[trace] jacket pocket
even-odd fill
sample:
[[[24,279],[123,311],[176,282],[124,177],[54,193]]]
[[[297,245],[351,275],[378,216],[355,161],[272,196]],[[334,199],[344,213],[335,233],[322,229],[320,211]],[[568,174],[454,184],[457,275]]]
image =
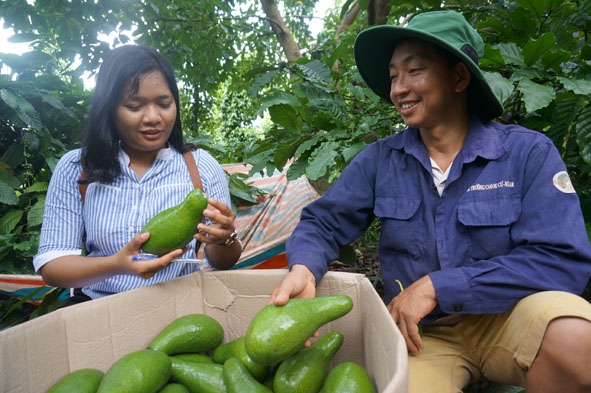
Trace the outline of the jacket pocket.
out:
[[[418,221],[419,223],[418,211],[421,204],[421,199],[404,195],[398,196],[376,197],[374,212],[375,216],[379,218],[382,226],[380,241],[380,247],[390,252],[418,255],[422,243],[417,240],[420,238]]]
[[[509,253],[515,246],[511,237],[511,226],[519,219],[521,212],[521,201],[519,196],[505,196],[505,197],[483,200],[476,200],[460,201],[458,208],[458,220],[465,228],[469,234],[470,242],[470,257],[476,260],[493,258],[492,257]]]

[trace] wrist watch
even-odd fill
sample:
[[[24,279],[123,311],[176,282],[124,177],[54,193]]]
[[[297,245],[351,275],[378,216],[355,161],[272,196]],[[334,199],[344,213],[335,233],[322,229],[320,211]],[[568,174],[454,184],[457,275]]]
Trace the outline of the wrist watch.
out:
[[[232,245],[235,241],[237,237],[237,232],[234,230],[231,234],[224,242],[218,243],[216,244],[219,246],[227,246]]]

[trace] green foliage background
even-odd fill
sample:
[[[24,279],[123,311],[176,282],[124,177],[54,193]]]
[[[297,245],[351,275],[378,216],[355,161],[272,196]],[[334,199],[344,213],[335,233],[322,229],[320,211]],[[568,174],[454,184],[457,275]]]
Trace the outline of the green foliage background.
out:
[[[282,14],[301,50],[302,57],[294,62],[287,61],[258,2],[253,0],[167,0],[129,2],[80,0],[76,2],[46,1],[31,5],[23,0],[6,0],[0,4],[0,17],[16,32],[10,41],[30,43],[31,51],[22,55],[0,53],[0,62],[12,70],[0,76],[0,273],[32,272],[31,260],[36,251],[45,195],[55,163],[64,152],[78,146],[90,95],[84,88],[82,75],[94,75],[105,50],[130,41],[153,45],[173,61],[183,91],[183,117],[188,139],[211,151],[222,162],[243,162],[253,165],[253,172],[283,170],[289,162],[288,177],[306,176],[321,190],[330,184],[353,157],[369,143],[404,127],[392,106],[376,97],[363,83],[355,68],[352,49],[356,35],[372,23],[371,14],[378,0],[344,0],[325,16],[325,27],[318,37],[313,37],[308,25],[315,1],[278,1]],[[491,1],[391,1],[387,6],[389,23],[402,23],[416,12],[444,8],[460,10],[481,33],[487,45],[481,65],[507,108],[499,121],[521,124],[547,134],[561,151],[579,195],[587,222],[591,222],[591,42],[591,1],[541,0]],[[357,6],[361,10],[352,23],[339,30],[342,21],[355,14]],[[248,191],[234,179],[230,179],[239,192]]]

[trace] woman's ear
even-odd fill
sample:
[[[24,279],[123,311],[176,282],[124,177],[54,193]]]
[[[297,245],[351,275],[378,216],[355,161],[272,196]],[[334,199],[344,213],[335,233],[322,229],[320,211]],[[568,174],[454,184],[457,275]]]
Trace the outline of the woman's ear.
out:
[[[460,93],[467,89],[469,85],[471,80],[472,74],[464,62],[457,62],[453,67],[453,71],[456,79],[456,85],[455,92]]]

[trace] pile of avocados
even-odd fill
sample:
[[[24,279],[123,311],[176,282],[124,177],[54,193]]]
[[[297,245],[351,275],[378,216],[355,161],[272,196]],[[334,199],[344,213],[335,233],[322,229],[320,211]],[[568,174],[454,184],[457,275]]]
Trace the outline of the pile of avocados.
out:
[[[307,347],[306,343],[320,327],[347,314],[354,307],[350,296],[338,294],[305,299],[291,299],[284,306],[266,305],[252,319],[245,334],[231,341],[223,343],[224,331],[220,323],[213,318],[204,314],[190,314],[177,318],[162,329],[145,348],[127,354],[119,359],[105,372],[88,368],[76,370],[62,377],[46,393],[275,393],[376,393],[374,385],[365,368],[353,362],[342,362],[330,369],[330,363],[345,339],[340,331],[332,330]]]

